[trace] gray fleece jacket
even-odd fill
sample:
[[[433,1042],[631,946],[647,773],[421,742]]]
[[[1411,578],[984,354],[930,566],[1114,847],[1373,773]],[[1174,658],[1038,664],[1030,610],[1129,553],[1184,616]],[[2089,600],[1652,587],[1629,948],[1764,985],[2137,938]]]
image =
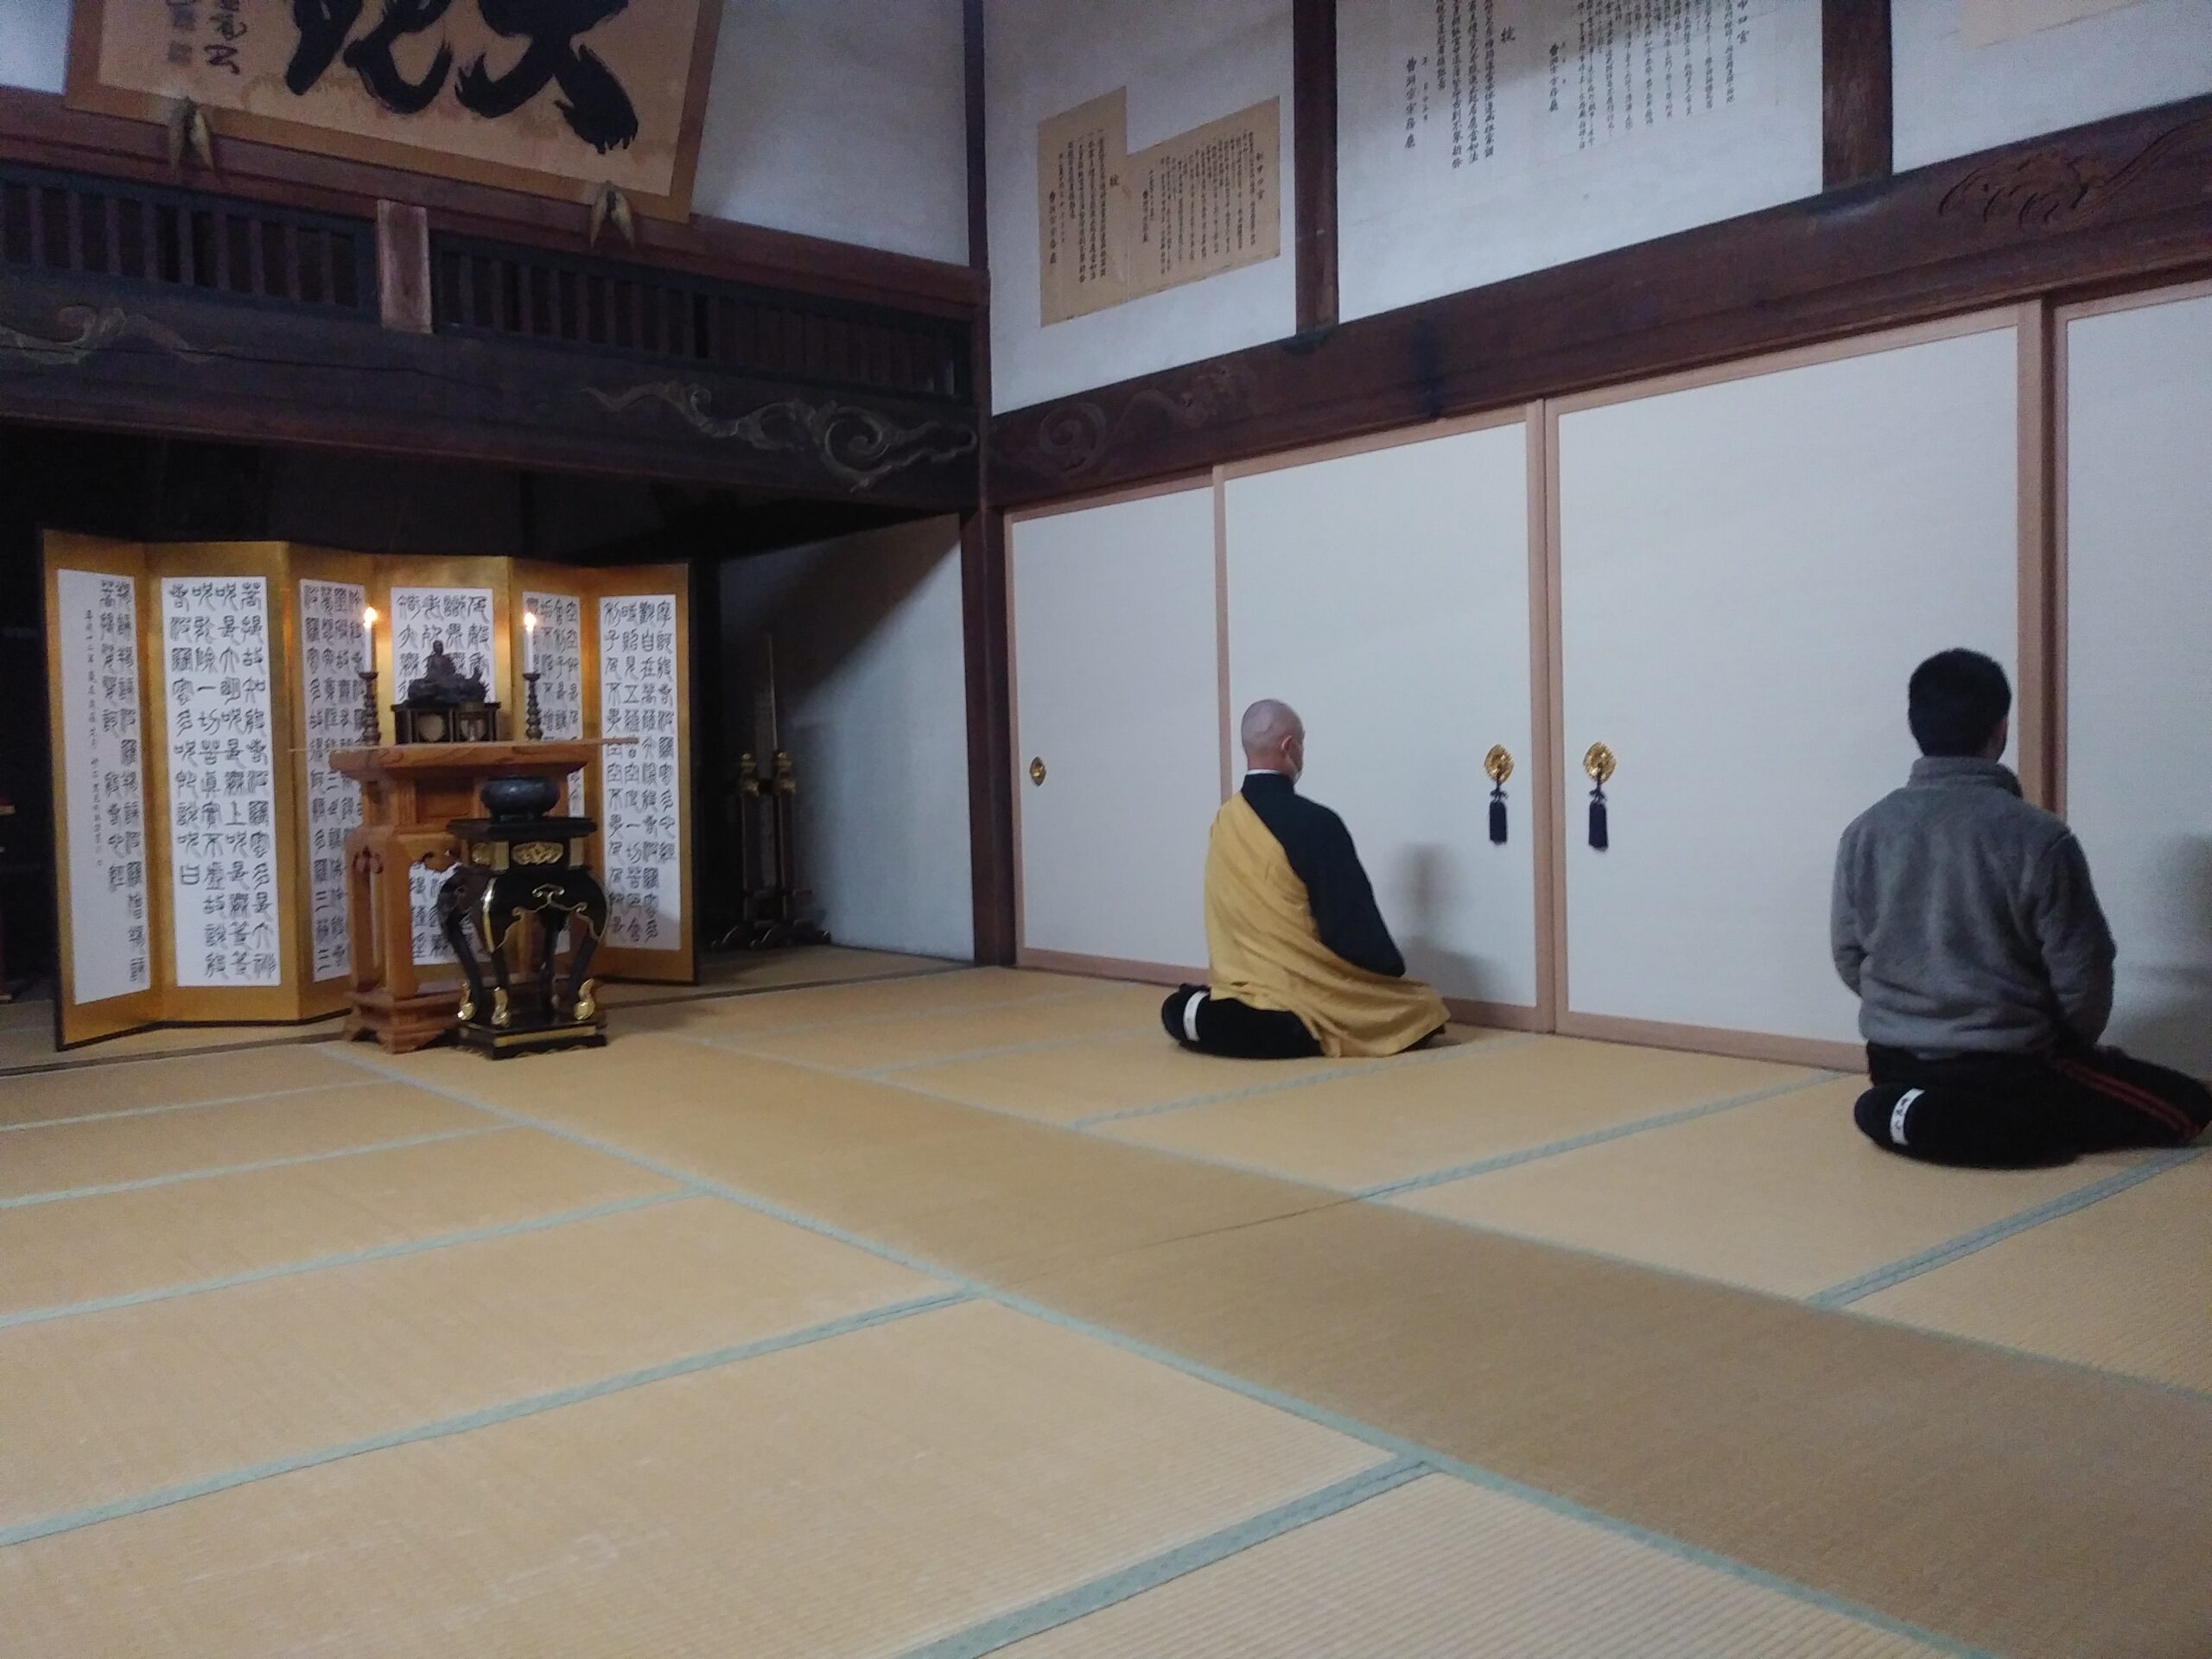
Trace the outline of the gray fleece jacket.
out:
[[[1999,763],[1971,759],[1924,758],[1915,763],[1908,785],[1881,800],[1846,830],[1838,852],[1832,901],[1832,950],[1841,979],[1861,999],[1860,1029],[1866,1042],[1931,1057],[1971,1052],[2043,1051],[2070,1037],[2094,1044],[2112,1013],[2114,947],[2081,848],[2062,820],[2024,801],[2016,776]]]

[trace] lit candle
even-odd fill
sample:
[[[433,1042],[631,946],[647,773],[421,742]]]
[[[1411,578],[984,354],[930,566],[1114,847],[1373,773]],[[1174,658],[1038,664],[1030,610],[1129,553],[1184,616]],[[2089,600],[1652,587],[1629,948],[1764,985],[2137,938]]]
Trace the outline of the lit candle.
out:
[[[527,673],[536,672],[534,637],[538,620],[534,612],[525,611],[523,620],[525,632],[524,671]]]
[[[373,672],[375,667],[373,631],[378,613],[373,607],[363,610],[360,657],[360,668],[363,672]]]

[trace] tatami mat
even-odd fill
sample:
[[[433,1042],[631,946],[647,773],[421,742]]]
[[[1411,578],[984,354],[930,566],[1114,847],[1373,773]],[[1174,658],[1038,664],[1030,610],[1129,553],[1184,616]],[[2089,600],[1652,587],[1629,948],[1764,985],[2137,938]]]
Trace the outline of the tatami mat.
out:
[[[1553,1038],[1519,1042],[1491,1033],[1445,1055],[1427,1054],[1304,1088],[1260,1094],[1099,1126],[1115,1137],[1168,1151],[1219,1159],[1351,1191],[1401,1180],[1789,1084],[1809,1075],[1799,1068]]]
[[[24,1654],[407,1655],[411,1659],[582,1654],[792,1656],[893,1654],[1218,1529],[1378,1461],[1370,1448],[1090,1341],[990,1307],[950,1308],[438,1440],[382,1451],[0,1552],[0,1599]]]
[[[194,1105],[130,1116],[108,1116],[10,1128],[0,1139],[0,1199],[146,1179],[338,1151],[484,1125],[482,1115],[443,1098],[401,1084],[364,1082],[356,1072],[353,1084],[291,1092],[224,1104]]]
[[[1944,1651],[1544,1509],[1441,1476],[1431,1476],[1003,1650],[1006,1659],[1100,1659],[1145,1654],[1209,1659],[1930,1659]]]
[[[1387,1430],[1408,1441],[1979,1649],[2024,1659],[2175,1659],[2199,1653],[2211,1621],[2212,1402],[1881,1323],[1435,1221],[1379,1205],[1352,1202],[1260,1225],[1215,1231],[1058,1272],[1025,1288],[1033,1300],[1257,1385]]]
[[[199,1027],[168,1027],[128,1033],[62,1051],[54,1047],[51,1004],[35,1004],[41,1017],[38,1022],[0,1029],[0,1072],[59,1067],[72,1068],[123,1059],[191,1053],[199,1051],[282,1046],[329,1040],[336,1036],[343,1025],[340,1014],[296,1025],[219,1025]]]
[[[741,1040],[746,1033],[846,1027],[1064,998],[1109,982],[988,967],[916,975],[867,982],[772,991],[753,996],[697,999],[632,1009],[610,1027],[612,1035],[677,1031],[702,1035],[723,1034]]]
[[[493,1133],[21,1208],[0,1209],[0,1316],[179,1286],[327,1256],[548,1215],[669,1189],[670,1181],[543,1135],[486,1122]]]
[[[942,961],[901,953],[833,945],[797,947],[757,951],[711,951],[701,956],[699,983],[696,986],[616,982],[604,984],[601,1001],[610,1008],[658,1003],[671,998],[743,995],[796,986],[834,984],[841,982],[938,972],[954,965]]]
[[[2212,1394],[2212,1154],[2202,1154],[2187,1163],[1853,1303],[1853,1310]]]
[[[1866,1142],[1850,1116],[1864,1082],[1849,1078],[1402,1196],[1396,1203],[1452,1219],[1784,1294],[1809,1295],[2106,1178],[2141,1154],[2099,1156],[2060,1167],[2019,1172],[1951,1169],[1886,1154]]]
[[[1093,1259],[1216,1227],[1233,1227],[1333,1201],[1318,1190],[1104,1142],[918,1095],[885,1083],[850,1078],[673,1039],[645,1037],[565,1056],[558,1068],[483,1065],[469,1055],[429,1052],[393,1060],[392,1069],[531,1119],[567,1128],[983,1279],[1009,1284],[1058,1264]]]
[[[1074,981],[1026,1001],[963,1011],[944,1010],[897,1018],[736,1033],[717,1038],[760,1056],[830,1068],[854,1071],[908,1065],[998,1049],[1159,1029],[1159,993],[1154,988]]]
[[[30,1122],[143,1107],[208,1101],[358,1081],[360,1076],[316,1045],[138,1062],[0,1077],[0,1124]]]
[[[42,997],[0,1005],[0,1072],[71,1069],[132,1058],[185,1054],[205,1050],[247,1050],[333,1040],[340,1036],[344,1017],[339,1014],[294,1025],[165,1026],[124,1034],[60,1052],[53,1046],[53,1003]],[[752,952],[710,952],[702,957],[697,985],[602,982],[599,999],[606,1007],[634,1011],[688,1000],[721,999],[791,988],[942,973],[957,965],[933,958],[831,945]]]
[[[2136,1160],[2012,1175],[1932,1170],[1866,1147],[1848,1122],[1853,1083],[1811,1084],[1794,1069],[1522,1038],[1361,1068],[1206,1065],[1157,1033],[1157,988],[982,969],[621,1010],[608,1048],[496,1064],[448,1049],[390,1058],[365,1044],[206,1057],[0,1081],[1,1141],[0,1419],[0,1514],[67,1525],[0,1552],[0,1649],[29,1654],[900,1654],[1065,1597],[1071,1651],[1904,1656],[1894,1636],[1827,1622],[1845,1603],[1981,1651],[2032,1659],[2194,1659],[2212,1622],[2212,1398],[2136,1382],[2202,1376],[2199,1304],[2207,1159],[2061,1216]],[[943,1283],[887,1255],[999,1288],[1093,1335],[985,1304],[914,1312]],[[1087,1620],[1099,1580],[1135,1583],[1186,1545],[1218,1564]],[[1925,1263],[1986,1247],[1839,1311],[1784,1299]],[[1396,1452],[1431,1458],[1452,1477],[1376,1497],[1408,1475]],[[1499,1478],[1553,1495],[1580,1516],[1490,1494]],[[369,1151],[354,1135],[456,1136]],[[1500,1205],[1449,1222],[1413,1205]],[[2101,1294],[2109,1322],[2066,1319]]]
[[[941,1290],[944,1286],[865,1253],[711,1198],[693,1198],[607,1214],[568,1224],[0,1331],[0,1444],[7,1446],[8,1478],[0,1484],[0,1529],[418,1425],[791,1331]]]

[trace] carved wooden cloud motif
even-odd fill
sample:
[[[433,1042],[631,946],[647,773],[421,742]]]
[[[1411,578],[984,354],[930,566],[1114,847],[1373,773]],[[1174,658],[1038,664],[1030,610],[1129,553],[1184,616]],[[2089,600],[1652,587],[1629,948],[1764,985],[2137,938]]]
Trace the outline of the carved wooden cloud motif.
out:
[[[756,450],[804,455],[844,483],[863,489],[894,473],[919,464],[947,462],[971,454],[978,448],[978,432],[965,418],[925,420],[913,424],[904,423],[880,411],[837,401],[779,400],[727,417],[714,413],[712,389],[697,383],[664,379],[612,391],[587,387],[587,395],[608,414],[636,417],[668,411],[701,437],[742,443]]]
[[[75,107],[161,121],[186,102],[208,117],[217,137],[235,136],[588,202],[612,185],[645,211],[677,218],[688,213],[698,130],[721,5],[702,0],[77,0],[67,95]]]

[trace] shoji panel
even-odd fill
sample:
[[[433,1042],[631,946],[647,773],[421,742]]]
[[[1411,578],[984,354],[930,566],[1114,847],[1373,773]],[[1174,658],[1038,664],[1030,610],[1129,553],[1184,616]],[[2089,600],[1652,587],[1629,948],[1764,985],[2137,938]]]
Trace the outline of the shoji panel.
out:
[[[1520,420],[1234,477],[1225,482],[1226,605],[1230,716],[1260,696],[1281,697],[1299,709],[1309,729],[1306,791],[1346,818],[1410,970],[1452,996],[1530,1009],[1538,1003],[1530,648],[1528,435]],[[1483,757],[1494,744],[1509,748],[1519,768],[1509,783],[1508,842],[1491,844]]]
[[[1202,874],[1208,828],[1219,803],[1219,703],[1212,491],[1204,486],[1014,521],[1009,525],[1022,950],[1197,969],[1205,962]]]
[[[1833,975],[1826,934],[1834,846],[1848,820],[1904,778],[1916,753],[1904,718],[1910,671],[1935,650],[1966,645],[2012,666],[2018,650],[2017,334],[2009,319],[1859,345],[1835,357],[1565,405],[1556,429],[1565,832],[1567,1027],[1688,1040],[1724,1032],[1841,1043],[1856,1040],[1856,1005]],[[1609,851],[1588,846],[1582,758],[1593,741],[1616,751]]]
[[[2212,293],[2143,307],[2077,316],[2065,323],[2066,673],[2064,776],[2068,814],[2084,845],[2120,947],[2114,1040],[2150,1058],[2212,1076]]]

